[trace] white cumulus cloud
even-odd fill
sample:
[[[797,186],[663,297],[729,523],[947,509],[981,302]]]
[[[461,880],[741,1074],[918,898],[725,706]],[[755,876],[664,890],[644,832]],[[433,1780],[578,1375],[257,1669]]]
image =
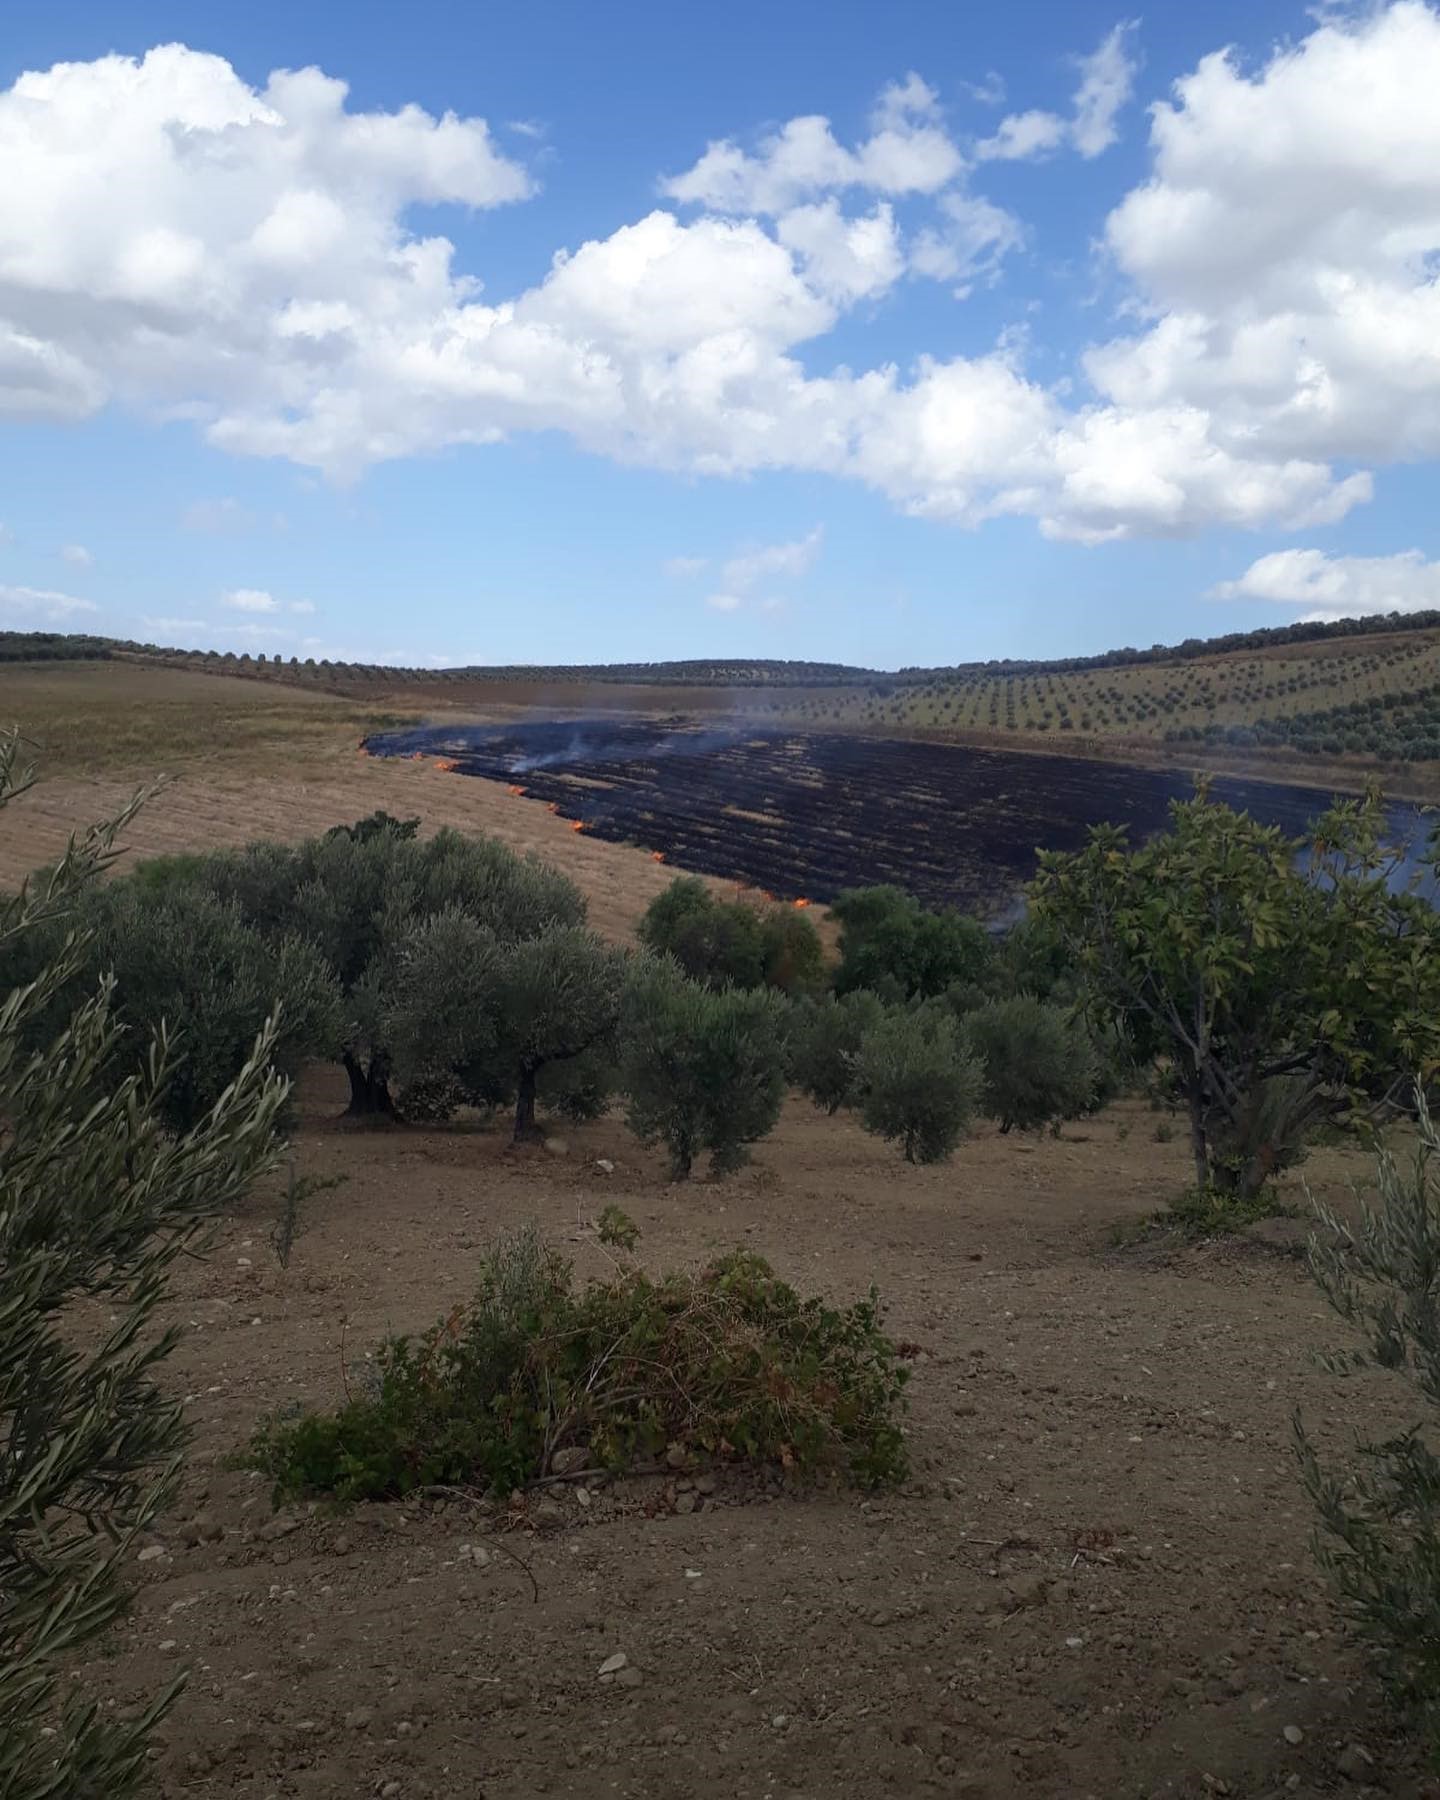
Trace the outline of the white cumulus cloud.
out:
[[[860,368],[826,356],[826,337],[850,312],[880,304],[910,272],[969,286],[1021,242],[1019,223],[966,186],[970,176],[933,91],[916,75],[883,91],[863,135],[846,145],[823,117],[793,119],[751,149],[726,139],[665,187],[675,203],[557,256],[542,281],[508,297],[483,291],[418,209],[440,200],[485,208],[524,198],[531,180],[476,119],[348,110],[344,85],[315,70],[277,74],[255,89],[222,60],[176,46],[23,75],[0,100],[0,414],[76,416],[114,399],[152,416],[188,418],[222,450],[288,459],[345,480],[381,460],[559,430],[588,452],[713,477],[783,469],[864,481],[907,511],[969,525],[1003,513],[1035,517],[1048,534],[1091,541],[1225,525],[1302,527],[1336,519],[1371,492],[1364,464],[1440,452],[1440,12],[1418,0],[1395,4],[1324,24],[1250,74],[1222,54],[1205,59],[1152,114],[1152,173],[1112,212],[1105,239],[1125,287],[1130,329],[1089,351],[1082,384],[1032,375],[1023,337],[1005,333],[992,349]],[[1066,140],[1084,155],[1102,148],[1131,82],[1131,35],[1120,26],[1082,69]],[[207,531],[240,525],[227,502],[198,502],[185,523]]]
[[[188,632],[206,629],[206,622],[201,619],[167,616],[146,616],[141,620],[144,627],[150,630],[168,632],[184,631]]]
[[[1154,173],[1113,211],[1106,231],[1119,268],[1133,279],[1151,323],[1138,335],[1095,348],[1087,371],[1108,401],[1129,411],[1181,405],[1204,411],[1214,440],[1253,459],[1405,459],[1440,454],[1440,106],[1440,11],[1420,0],[1401,0],[1358,17],[1333,19],[1250,75],[1226,52],[1207,57],[1152,114]]]
[[[707,596],[705,603],[717,611],[732,612],[745,606],[759,583],[798,578],[812,568],[823,544],[823,527],[817,526],[802,538],[768,545],[749,545],[739,550],[726,561],[720,572],[721,589]],[[762,608],[772,610],[783,603],[777,598],[769,598],[761,602]]]
[[[91,552],[80,544],[67,544],[61,548],[59,554],[62,560],[75,567],[87,568],[93,565],[94,558]]]
[[[411,105],[393,113],[347,111],[345,85],[314,69],[276,72],[262,91],[251,87],[222,59],[172,43],[137,59],[115,55],[24,74],[0,98],[0,164],[6,172],[0,208],[0,413],[77,417],[116,397],[155,407],[198,404],[216,421],[236,406],[278,405],[351,353],[363,320],[383,334],[402,296],[440,308],[456,296],[447,241],[410,234],[398,221],[402,208],[447,201],[483,208],[526,197],[532,184],[523,168],[495,150],[484,120],[432,116]],[[60,327],[52,309],[63,296],[68,316]]]
[[[1005,257],[1024,243],[1025,231],[1015,216],[981,197],[956,190],[941,196],[937,202],[936,223],[920,227],[909,243],[909,266],[915,273],[935,279],[960,282],[959,297],[964,297],[975,278],[995,278]]]
[[[1385,556],[1330,556],[1316,548],[1282,550],[1259,558],[1238,578],[1220,584],[1212,592],[1219,599],[1253,598],[1306,609],[1305,620],[1328,620],[1388,613],[1440,610],[1440,561],[1427,560],[1418,548]]]
[[[713,142],[690,171],[663,181],[660,190],[669,198],[729,214],[777,215],[818,194],[856,187],[891,196],[938,193],[962,172],[963,157],[941,122],[936,93],[915,73],[883,90],[871,117],[871,135],[851,149],[837,141],[829,120],[816,114],[795,118],[761,141],[752,155],[730,139]]]
[[[818,556],[823,542],[823,527],[817,525],[802,538],[787,542],[749,547],[739,552],[726,563],[722,572],[722,582],[727,589],[743,593],[749,591],[763,578],[775,575],[797,577],[808,571]]]
[[[99,610],[95,603],[60,592],[18,585],[0,583],[0,612],[24,618],[38,618],[50,622],[59,622],[78,614],[95,613]]]
[[[1131,98],[1138,66],[1130,48],[1134,25],[1128,22],[1116,25],[1092,54],[1076,59],[1079,75],[1070,117],[1034,109],[1004,117],[993,135],[975,146],[978,160],[1034,160],[1067,145],[1088,160],[1100,155],[1118,139],[1117,116]]]
[[[1132,95],[1137,64],[1130,51],[1130,37],[1136,26],[1128,22],[1116,25],[1093,54],[1080,59],[1080,82],[1074,97],[1070,137],[1081,157],[1095,158],[1117,140],[1116,118]]]

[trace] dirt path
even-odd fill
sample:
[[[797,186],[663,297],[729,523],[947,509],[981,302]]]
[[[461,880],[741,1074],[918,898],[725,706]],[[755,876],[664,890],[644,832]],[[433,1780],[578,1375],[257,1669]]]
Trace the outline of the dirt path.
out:
[[[307,1097],[297,1156],[305,1169],[349,1178],[318,1199],[287,1274],[274,1267],[263,1195],[226,1226],[210,1262],[187,1270],[176,1314],[190,1327],[173,1366],[199,1433],[184,1503],[141,1565],[136,1611],[85,1675],[118,1704],[133,1703],[182,1662],[195,1671],[156,1765],[163,1796],[529,1798],[860,1800],[882,1795],[1233,1796],[1425,1791],[1392,1745],[1307,1554],[1308,1517],[1289,1451],[1296,1402],[1334,1450],[1354,1420],[1400,1423],[1389,1387],[1338,1389],[1312,1357],[1338,1333],[1294,1258],[1261,1245],[1164,1257],[1109,1249],[1109,1226],[1150,1210],[1186,1181],[1182,1144],[1154,1142],[1156,1115],[1129,1103],[1053,1142],[977,1136],[948,1167],[915,1171],[854,1127],[794,1102],[751,1168],[726,1184],[675,1188],[613,1120],[570,1133],[566,1156],[512,1153],[498,1136],[456,1128],[355,1136],[332,1123],[341,1095],[326,1076]],[[689,1263],[737,1242],[761,1250],[794,1280],[842,1298],[879,1284],[894,1332],[922,1345],[910,1391],[914,1485],[877,1499],[675,1479],[560,1491],[543,1530],[497,1539],[469,1505],[272,1516],[262,1481],[225,1465],[263,1411],[336,1401],[342,1370],[388,1329],[419,1328],[468,1291],[482,1243],[500,1228],[535,1217],[590,1270],[600,1262],[579,1224],[613,1200],[637,1218],[651,1264]],[[1328,1152],[1307,1173],[1330,1190],[1366,1167],[1360,1158]],[[605,1660],[623,1651],[630,1674],[602,1680]]]

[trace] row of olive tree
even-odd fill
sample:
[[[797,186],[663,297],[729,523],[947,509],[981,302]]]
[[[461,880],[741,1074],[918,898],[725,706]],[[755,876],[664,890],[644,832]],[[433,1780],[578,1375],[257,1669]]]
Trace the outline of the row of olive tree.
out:
[[[908,1161],[935,1161],[949,1155],[977,1113],[996,1121],[1002,1132],[1035,1129],[1083,1114],[1106,1097],[1102,1065],[1082,1024],[1066,1009],[1022,993],[960,1009],[949,996],[926,1002],[886,1005],[875,993],[861,989],[807,1004],[795,1021],[791,1042],[791,1072],[796,1085],[828,1113],[853,1108],[867,1129],[901,1143]]]
[[[781,989],[800,1002],[785,1020],[792,1082],[829,1113],[851,1108],[868,1130],[900,1143],[909,1161],[936,1161],[950,1154],[977,1112],[995,1119],[1003,1130],[1036,1128],[1082,1112],[1105,1095],[1105,1064],[1077,1016],[1063,948],[1055,934],[1025,920],[1001,937],[955,909],[931,911],[893,885],[851,890],[837,896],[829,915],[840,925],[837,966],[827,977],[819,935],[806,912],[717,900],[703,881],[679,878],[652,903],[641,926],[642,941],[673,956],[692,977],[714,988]]]
[[[1202,797],[1177,807],[1170,832],[1133,851],[1108,830],[1079,853],[1044,858],[1029,918],[998,940],[959,913],[929,913],[893,887],[860,890],[837,899],[840,959],[827,995],[818,937],[805,913],[716,902],[702,883],[682,878],[656,900],[641,931],[651,953],[631,958],[586,929],[584,898],[563,874],[494,842],[445,831],[422,843],[413,825],[379,816],[308,842],[159,860],[84,896],[88,955],[34,1029],[49,1027],[102,970],[114,977],[114,1005],[138,1059],[151,1032],[184,1017],[188,1052],[164,1097],[169,1121],[183,1129],[200,1117],[232,1078],[278,997],[285,1000],[274,1056],[284,1075],[322,1054],[346,1068],[353,1113],[444,1113],[460,1102],[511,1108],[518,1140],[539,1134],[539,1111],[592,1117],[623,1091],[638,1134],[667,1141],[678,1173],[706,1149],[724,1169],[772,1125],[788,1080],[833,1112],[844,1105],[918,1161],[947,1155],[976,1111],[1023,1130],[1077,1114],[1105,1096],[1125,1055],[1146,1059],[1188,1109],[1199,1184],[1251,1195],[1295,1154],[1317,1121],[1377,1116],[1440,1066],[1440,934],[1434,910],[1390,881],[1398,853],[1384,848],[1379,800],[1338,806],[1302,845]],[[20,986],[54,950],[54,925],[0,951],[0,974]]]
[[[145,862],[130,877],[92,886],[80,902],[87,948],[64,990],[52,995],[46,1027],[103,973],[113,981],[114,1004],[137,1068],[150,1034],[184,1019],[186,1052],[162,1100],[169,1124],[188,1130],[224,1090],[278,1001],[284,1001],[272,1048],[276,1070],[291,1078],[306,1060],[330,1056],[347,1071],[352,1114],[442,1118],[462,1104],[511,1109],[516,1140],[541,1136],[540,1114],[593,1118],[623,1093],[628,1121],[643,1142],[663,1142],[680,1177],[707,1151],[717,1173],[733,1168],[773,1125],[792,1081],[829,1108],[853,1106],[865,1127],[899,1143],[912,1161],[947,1156],[979,1108],[1009,1129],[1072,1114],[1090,1098],[1088,1053],[1058,1008],[1029,1001],[979,1005],[1000,964],[984,933],[957,916],[926,915],[896,889],[859,894],[847,931],[887,999],[853,985],[837,999],[814,994],[824,972],[817,933],[801,911],[718,903],[702,883],[682,878],[658,898],[641,935],[652,948],[630,956],[586,929],[584,898],[561,873],[494,842],[443,832],[422,842],[414,824],[379,815],[293,847],[271,844]],[[54,926],[0,951],[0,976],[22,985],[58,948]],[[883,969],[879,940],[887,935],[897,954]],[[917,957],[915,941],[953,944]]]

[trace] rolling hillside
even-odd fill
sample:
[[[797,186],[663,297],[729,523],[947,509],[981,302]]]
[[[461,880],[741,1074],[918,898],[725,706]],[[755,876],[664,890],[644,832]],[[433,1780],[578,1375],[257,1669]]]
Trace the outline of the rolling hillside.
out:
[[[1309,765],[1328,774],[1403,773],[1426,788],[1440,771],[1440,614],[1427,613],[1285,627],[1086,658],[879,671],[827,663],[743,659],[581,667],[554,665],[429,670],[191,651],[61,634],[0,634],[0,664],[82,659],[227,675],[359,702],[443,710],[684,711],[825,730],[1004,744],[1142,761],[1194,761],[1198,750],[1218,764],[1270,765],[1293,774]]]
[[[1178,655],[1130,665],[1070,668],[1020,667],[1000,673],[978,670],[934,671],[920,681],[888,682],[788,699],[786,716],[830,729],[901,730],[960,737],[1056,738],[1068,750],[1081,747],[1080,739],[1265,748],[1330,758],[1351,755],[1387,762],[1440,760],[1440,628],[1198,656]]]

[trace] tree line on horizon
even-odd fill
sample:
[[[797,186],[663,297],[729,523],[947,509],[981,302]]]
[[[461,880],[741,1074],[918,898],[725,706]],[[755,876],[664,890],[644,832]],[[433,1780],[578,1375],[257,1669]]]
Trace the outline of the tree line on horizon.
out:
[[[0,662],[67,659],[104,660],[119,655],[193,659],[266,674],[321,670],[352,675],[378,675],[428,681],[456,680],[521,681],[586,679],[617,684],[722,686],[757,685],[875,686],[882,695],[889,689],[974,676],[1061,674],[1232,654],[1236,652],[1440,628],[1440,610],[1380,614],[1336,620],[1299,622],[1139,648],[1126,646],[1093,655],[1043,659],[1000,659],[882,671],[838,663],[773,659],[693,659],[589,665],[567,664],[460,665],[442,669],[356,663],[260,653],[186,649],[80,633],[0,631]]]

